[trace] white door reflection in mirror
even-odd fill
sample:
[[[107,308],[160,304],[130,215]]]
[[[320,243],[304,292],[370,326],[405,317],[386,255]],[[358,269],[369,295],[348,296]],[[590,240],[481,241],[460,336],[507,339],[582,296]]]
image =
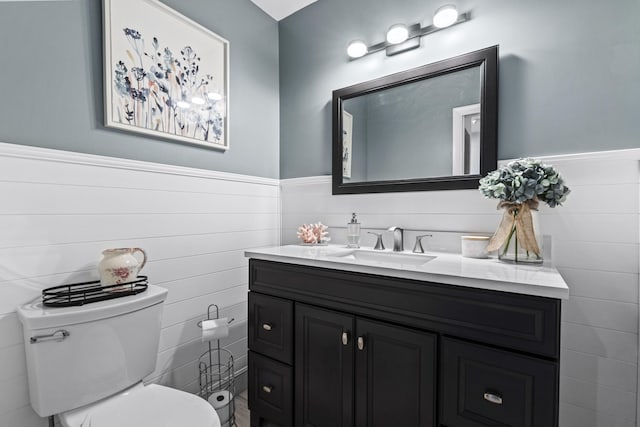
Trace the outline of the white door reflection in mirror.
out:
[[[479,174],[480,160],[480,128],[481,130],[480,103],[457,107],[452,109],[453,124],[452,135],[452,152],[453,176],[466,175],[474,175]]]

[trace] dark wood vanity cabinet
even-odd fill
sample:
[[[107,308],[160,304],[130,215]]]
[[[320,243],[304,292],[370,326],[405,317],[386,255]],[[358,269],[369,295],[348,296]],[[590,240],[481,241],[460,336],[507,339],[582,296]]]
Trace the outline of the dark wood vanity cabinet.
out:
[[[558,427],[559,300],[388,277],[252,259],[250,263],[249,324],[249,401],[252,427],[528,427]]]

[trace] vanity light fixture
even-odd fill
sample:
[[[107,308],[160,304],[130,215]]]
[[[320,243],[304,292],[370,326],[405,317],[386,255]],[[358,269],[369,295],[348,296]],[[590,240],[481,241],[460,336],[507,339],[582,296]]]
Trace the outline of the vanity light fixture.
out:
[[[448,4],[437,9],[435,13],[433,19],[433,25],[438,28],[445,28],[455,23],[458,19],[458,13],[457,9],[454,5]]]
[[[409,31],[407,27],[403,24],[393,24],[389,29],[386,35],[387,43],[392,44],[398,44],[403,42],[407,40],[409,36]]]
[[[401,24],[395,24],[390,27],[387,33],[385,41],[372,45],[368,46],[361,40],[352,41],[347,48],[347,53],[351,59],[355,59],[378,51],[385,50],[387,56],[393,55],[413,49],[418,48],[421,43],[421,37],[460,23],[470,20],[470,13],[459,14],[455,6],[456,5],[448,4],[437,9],[434,14],[433,20],[433,24],[423,27],[419,24],[408,26]]]
[[[366,45],[363,41],[359,40],[355,40],[350,43],[347,50],[349,57],[354,58],[358,58],[363,56],[368,53],[368,49]]]

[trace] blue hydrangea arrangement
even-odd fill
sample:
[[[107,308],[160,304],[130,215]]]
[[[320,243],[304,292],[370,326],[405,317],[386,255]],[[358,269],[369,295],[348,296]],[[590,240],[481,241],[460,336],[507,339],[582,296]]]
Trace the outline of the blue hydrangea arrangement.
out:
[[[562,204],[565,200],[570,191],[557,171],[551,166],[543,164],[539,159],[522,158],[511,162],[490,173],[485,177],[481,179],[479,189],[486,198],[492,198],[501,200],[507,203],[522,204],[530,200],[540,200],[552,208]]]
[[[553,208],[562,204],[565,200],[570,191],[557,171],[551,166],[543,164],[540,160],[526,158],[513,161],[490,173],[485,177],[481,179],[479,189],[486,198],[499,199],[498,209],[504,209],[503,219],[487,246],[488,251],[499,250],[498,257],[501,261],[520,263],[518,262],[541,264],[543,260],[541,246],[534,224],[532,212],[537,210],[540,200]]]

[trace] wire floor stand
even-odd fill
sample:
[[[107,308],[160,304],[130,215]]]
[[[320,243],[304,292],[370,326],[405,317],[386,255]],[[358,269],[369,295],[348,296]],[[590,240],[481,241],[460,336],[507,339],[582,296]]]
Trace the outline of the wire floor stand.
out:
[[[200,396],[209,402],[214,408],[218,414],[221,423],[221,427],[237,427],[235,416],[235,382],[234,359],[232,353],[225,349],[221,348],[220,340],[208,341],[208,350],[201,355],[198,362],[199,368],[199,374]],[[207,320],[219,319],[219,307],[215,304],[210,304],[207,310]],[[202,321],[199,321],[197,326],[202,327]],[[234,319],[230,319],[229,323],[233,322]]]

